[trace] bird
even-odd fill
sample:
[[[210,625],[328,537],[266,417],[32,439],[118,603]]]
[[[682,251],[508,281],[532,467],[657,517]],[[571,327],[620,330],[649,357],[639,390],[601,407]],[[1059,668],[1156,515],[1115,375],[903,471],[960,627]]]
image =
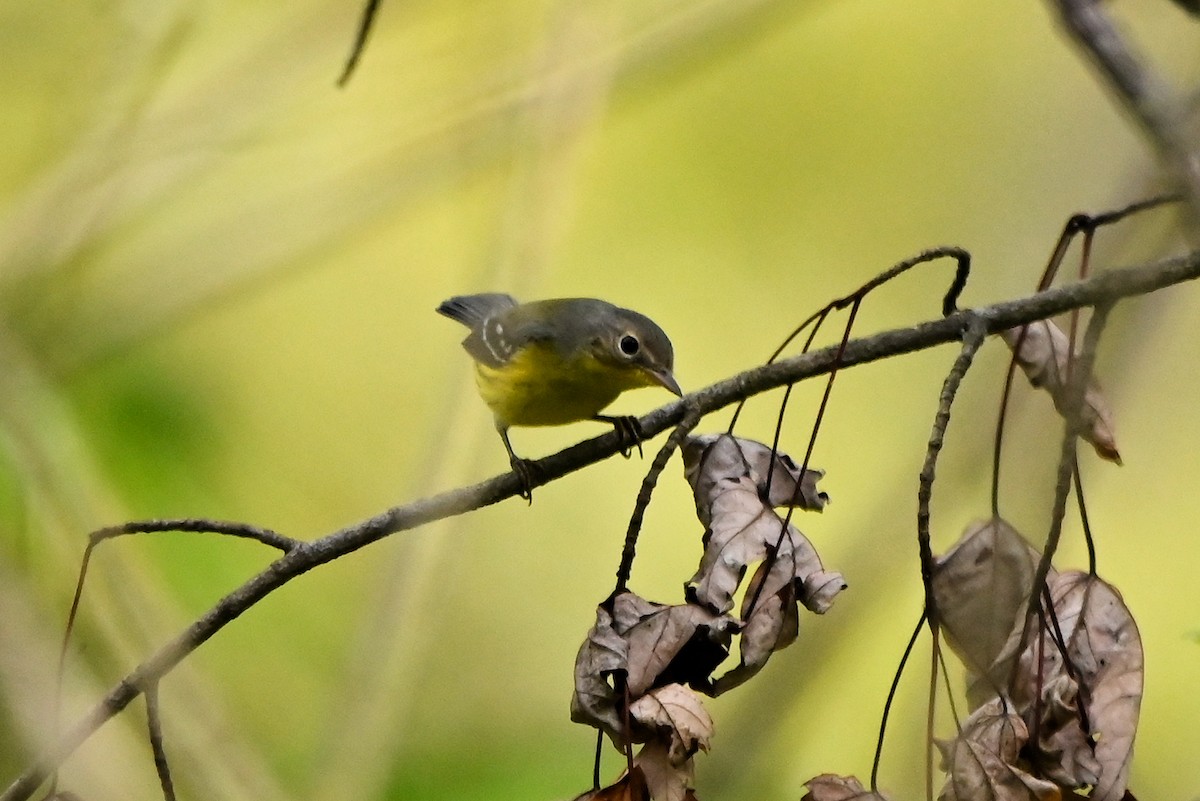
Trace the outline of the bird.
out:
[[[515,473],[522,482],[521,497],[531,503],[536,470],[532,462],[516,456],[507,433],[511,426],[551,426],[589,419],[612,424],[621,439],[626,457],[634,444],[640,448],[642,434],[636,418],[607,416],[599,413],[626,390],[657,385],[679,396],[683,394],[674,376],[674,351],[670,340],[658,325],[643,314],[594,298],[559,298],[520,303],[504,292],[454,296],[438,305],[437,312],[466,326],[471,331],[461,344],[474,361],[476,382],[480,396],[493,413],[495,425]]]

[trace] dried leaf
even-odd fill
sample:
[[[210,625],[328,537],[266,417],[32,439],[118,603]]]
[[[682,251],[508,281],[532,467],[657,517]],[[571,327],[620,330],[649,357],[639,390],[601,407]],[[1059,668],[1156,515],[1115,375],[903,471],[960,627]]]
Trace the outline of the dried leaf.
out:
[[[651,691],[630,705],[630,715],[644,729],[653,731],[654,735],[635,757],[634,764],[644,772],[651,797],[660,801],[685,801],[692,796],[691,789],[694,782],[694,768],[692,757],[699,750],[706,750],[713,731],[712,721],[697,695],[680,684],[672,684]]]
[[[817,488],[817,483],[824,475],[824,471],[808,469],[800,480],[800,468],[787,453],[777,452],[772,461],[772,449],[763,443],[726,434],[709,434],[688,438],[682,449],[686,477],[693,489],[701,521],[707,525],[709,521],[705,515],[717,491],[715,486],[723,480],[747,478],[768,507],[790,506],[796,493],[797,481],[801,486],[795,503],[799,508],[820,512],[829,501],[829,496]],[[767,487],[768,474],[771,480]]]
[[[714,668],[727,658],[729,643],[738,623],[726,615],[716,615],[701,607],[691,604],[669,606],[649,603],[629,592],[615,599],[617,631],[628,640],[628,686],[631,696],[636,698],[651,688],[669,683],[704,684]]]
[[[737,623],[727,615],[716,615],[694,604],[671,606],[651,603],[628,591],[612,599],[611,613],[602,605],[597,612],[597,621],[580,650],[576,660],[574,693],[571,706],[572,720],[603,729],[616,743],[624,743],[623,694],[617,691],[613,676],[620,671],[630,698],[638,698],[652,688],[672,683],[708,684],[711,671],[728,656],[728,646]]]
[[[571,702],[571,720],[601,729],[615,739],[624,726],[618,707],[623,698],[613,685],[611,677],[619,671],[625,671],[628,657],[628,641],[614,630],[613,617],[603,605],[597,608],[597,619],[577,655],[575,666],[575,688]]]
[[[640,769],[644,775],[650,798],[660,801],[686,801],[691,794],[691,787],[694,783],[694,768],[692,760],[688,759],[681,764],[677,764],[670,758],[668,745],[660,740],[654,740],[642,747],[634,758],[635,771]]]
[[[742,662],[713,685],[713,695],[739,685],[759,671],[772,653],[794,642],[798,629],[797,601],[817,613],[823,613],[846,584],[840,573],[825,570],[812,543],[777,514],[773,506],[791,501],[799,481],[801,506],[820,511],[829,499],[816,488],[822,472],[807,470],[801,480],[799,467],[784,453],[773,458],[769,446],[723,434],[691,438],[685,447],[685,470],[695,493],[698,515],[706,527],[704,539],[705,551],[697,571],[685,588],[689,600],[723,614],[732,610],[735,596],[750,564],[760,563],[743,601]],[[751,600],[758,597],[751,610]]]
[[[1078,711],[1078,684],[1067,675],[1061,674],[1044,682],[1041,703],[1026,712],[1027,721],[1034,712],[1041,712],[1037,722],[1029,724],[1037,734],[1037,743],[1030,756],[1041,775],[1066,788],[1093,786],[1100,780],[1102,768],[1094,753],[1093,745],[1083,727]]]
[[[654,689],[631,704],[629,709],[631,717],[645,728],[653,729],[658,733],[656,739],[667,743],[667,754],[672,764],[680,765],[689,760],[699,750],[707,751],[713,732],[713,723],[697,694],[679,684],[671,684]]]
[[[931,583],[940,623],[950,646],[971,670],[984,676],[991,695],[999,688],[1006,686],[1016,657],[1015,646],[1005,649],[1022,623],[1040,554],[1007,522],[999,518],[973,523],[945,555],[935,560]]]
[[[1029,737],[1023,719],[1012,711],[1012,705],[997,697],[973,712],[965,722],[959,735],[949,743],[938,741],[948,778],[939,795],[939,801],[1060,801],[1061,791],[1054,783],[1033,776],[1019,764],[1018,754]]]
[[[762,503],[752,482],[747,478],[722,480],[704,518],[708,519],[704,542],[705,549],[699,568],[687,586],[691,597],[721,613],[729,611],[734,605],[733,596],[741,582],[748,565],[765,558],[768,548],[780,539],[783,523],[771,508]]]
[[[864,788],[859,780],[852,776],[844,777],[833,774],[821,774],[806,782],[807,792],[800,801],[888,801],[887,796],[881,793],[870,791]]]
[[[1056,409],[1062,414],[1066,405],[1066,389],[1070,356],[1069,338],[1053,321],[1039,320],[1027,325],[1002,331],[1000,335],[1014,352],[1018,364],[1026,374],[1033,386],[1046,389],[1052,397]],[[1086,389],[1080,414],[1083,425],[1082,437],[1091,443],[1100,457],[1120,465],[1121,459],[1116,445],[1111,409],[1093,375]]]
[[[635,766],[632,771],[623,775],[612,785],[595,790],[588,791],[576,797],[571,801],[651,801],[651,796],[648,788],[646,779],[639,767]]]
[[[686,447],[685,468],[696,498],[698,516],[706,526],[704,555],[697,573],[688,583],[689,598],[724,614],[733,608],[733,598],[750,564],[761,561],[778,546],[777,567],[767,579],[764,595],[773,595],[793,579],[801,582],[796,596],[811,609],[822,613],[845,584],[840,574],[825,572],[814,547],[793,525],[785,526],[773,507],[782,494],[789,498],[799,472],[789,458],[783,465],[784,456],[776,456],[776,476],[791,476],[782,486],[772,477],[772,492],[766,491],[766,470],[770,463],[770,449],[760,443],[725,436],[692,438]],[[804,504],[819,511],[827,501],[827,496],[815,490],[820,471],[808,471],[801,485]]]
[[[794,583],[788,583],[778,593],[768,596],[763,594],[742,628],[740,642],[740,664],[715,680],[710,694],[717,696],[745,682],[759,672],[773,653],[790,645],[798,636],[799,616]],[[765,565],[760,565],[748,586],[742,609],[743,617],[747,614],[747,606],[755,596],[758,585],[761,581]]]
[[[1069,708],[1075,704],[1074,680],[1069,676],[1050,631],[1044,631],[1023,653],[1018,668],[1017,701],[1023,712],[1041,709],[1040,720],[1049,721],[1047,736],[1040,736],[1038,744],[1046,759],[1060,759],[1056,773],[1074,777],[1077,782],[1086,783],[1091,773],[1099,772],[1090,797],[1095,801],[1118,801],[1125,794],[1143,687],[1143,652],[1136,624],[1116,589],[1097,577],[1074,570],[1053,576],[1047,584],[1068,657],[1080,686],[1077,697],[1084,701],[1094,746],[1095,763],[1079,755],[1078,738],[1085,735],[1082,719]],[[1037,705],[1031,696],[1041,687]],[[1054,716],[1070,718],[1059,722]]]

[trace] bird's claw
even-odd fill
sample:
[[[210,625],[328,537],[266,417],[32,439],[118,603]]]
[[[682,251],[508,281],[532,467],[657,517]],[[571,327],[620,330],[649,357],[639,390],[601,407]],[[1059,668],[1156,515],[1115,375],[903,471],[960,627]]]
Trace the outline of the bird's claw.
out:
[[[519,479],[521,487],[518,493],[521,498],[526,500],[528,504],[532,505],[532,492],[534,483],[541,477],[541,470],[534,461],[528,460],[513,456],[510,461],[512,471]]]
[[[637,418],[632,416],[621,416],[610,418],[618,437],[620,452],[623,457],[627,459],[631,457],[633,448],[637,448],[640,458],[644,458],[642,443],[644,436]]]

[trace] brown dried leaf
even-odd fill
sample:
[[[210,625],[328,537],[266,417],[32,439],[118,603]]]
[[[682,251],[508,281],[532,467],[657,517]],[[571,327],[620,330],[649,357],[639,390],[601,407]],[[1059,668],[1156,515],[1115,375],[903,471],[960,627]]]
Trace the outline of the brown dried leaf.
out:
[[[986,677],[986,681],[992,689],[1006,686],[1016,657],[1015,644],[1006,651],[1011,637],[1018,636],[1040,554],[1007,522],[999,518],[973,523],[948,552],[935,560],[931,584],[940,622],[949,645],[971,670]]]
[[[651,797],[660,801],[685,801],[692,796],[691,789],[694,782],[694,767],[692,757],[699,750],[706,750],[713,731],[712,721],[697,695],[680,684],[671,684],[651,691],[630,705],[630,715],[642,729],[653,732],[652,737],[635,757],[634,764],[644,773]]]
[[[618,692],[612,680],[614,674],[622,672],[629,697],[638,698],[653,687],[675,682],[707,685],[712,670],[728,656],[728,645],[737,623],[727,615],[716,615],[701,607],[692,604],[671,606],[652,603],[628,591],[612,599],[611,614],[603,605],[597,609],[597,620],[576,657],[575,688],[571,705],[572,720],[602,729],[618,743],[624,742],[623,695]]]
[[[769,596],[763,594],[759,599],[758,604],[744,624],[740,640],[740,664],[715,680],[711,692],[714,697],[742,684],[759,672],[773,653],[790,645],[798,636],[799,616],[794,583],[788,583],[778,592]],[[746,615],[748,605],[755,595],[758,585],[762,579],[765,565],[760,565],[749,583],[743,603],[742,615]]]
[[[670,758],[668,745],[660,740],[653,740],[641,748],[634,758],[635,771],[640,769],[644,774],[650,797],[656,801],[686,801],[691,795],[691,788],[694,783],[694,765],[690,758],[678,764]]]
[[[1034,729],[1039,739],[1031,756],[1040,774],[1064,787],[1094,786],[1100,779],[1102,768],[1094,753],[1092,744],[1083,728],[1077,707],[1078,684],[1065,674],[1060,674],[1044,682],[1041,703],[1033,709],[1026,710],[1025,719],[1031,718],[1034,710],[1041,713]]]
[[[734,608],[733,597],[749,565],[765,558],[768,551],[780,537],[784,524],[771,508],[763,504],[749,478],[726,479],[719,483],[720,490],[708,508],[708,526],[703,540],[705,549],[698,571],[687,584],[687,590],[696,601],[722,613]]]
[[[1062,791],[1053,783],[1033,776],[1019,765],[1018,753],[1029,737],[1021,717],[1011,711],[1013,706],[996,697],[973,712],[965,722],[959,735],[953,741],[937,743],[942,753],[947,779],[939,796],[939,801],[1060,801]]]
[[[685,448],[685,470],[695,492],[698,514],[706,526],[705,551],[697,571],[686,587],[689,600],[724,614],[733,608],[734,598],[750,564],[760,563],[743,600],[742,662],[713,685],[712,694],[718,694],[741,684],[760,670],[772,653],[795,641],[798,628],[797,601],[816,613],[823,613],[846,584],[840,573],[825,570],[813,545],[792,525],[785,526],[773,505],[790,502],[801,471],[787,455],[777,455],[769,489],[766,475],[771,463],[771,449],[760,443],[724,435],[691,438]],[[819,511],[829,499],[815,487],[822,473],[808,470],[800,482],[802,506]],[[749,609],[751,599],[759,599],[753,610]]]
[[[632,703],[629,710],[631,717],[645,728],[657,731],[656,739],[667,743],[667,754],[672,764],[680,765],[689,760],[699,750],[707,751],[713,732],[713,723],[699,697],[692,691],[680,684],[671,684],[652,690]]]
[[[612,674],[626,670],[628,655],[628,641],[614,630],[612,614],[602,605],[597,608],[597,620],[578,652],[575,667],[575,687],[571,702],[571,720],[601,729],[617,740],[623,727],[618,705],[624,700],[611,683]]]
[[[798,637],[799,615],[797,603],[802,603],[813,612],[821,614],[828,609],[834,597],[848,586],[841,574],[824,570],[818,556],[807,539],[793,528],[789,528],[789,537],[785,538],[776,558],[769,567],[765,561],[759,565],[749,583],[743,598],[741,613],[744,622],[740,642],[741,663],[715,681],[710,694],[716,696],[740,685],[759,672],[773,653],[789,646]],[[765,581],[765,585],[760,592],[759,585]]]
[[[795,488],[798,470],[787,456],[779,456],[771,493],[766,490],[766,470],[770,463],[770,449],[760,443],[724,435],[692,438],[686,447],[685,468],[694,490],[699,518],[706,524],[705,552],[698,570],[687,586],[690,598],[723,614],[733,608],[733,598],[749,564],[761,561],[780,544],[776,562],[779,568],[768,577],[764,595],[775,595],[787,582],[800,581],[797,597],[813,611],[824,612],[845,583],[840,574],[825,572],[814,547],[793,525],[785,526],[772,506]],[[829,499],[815,488],[820,471],[808,471],[802,484],[805,507],[820,510]],[[778,476],[791,476],[780,485]]]
[[[1050,632],[1043,632],[1021,655],[1015,698],[1025,714],[1038,707],[1048,732],[1037,743],[1046,760],[1059,759],[1055,774],[1072,777],[1077,783],[1088,783],[1099,768],[1091,795],[1093,801],[1119,801],[1125,793],[1139,715],[1143,683],[1143,652],[1136,624],[1116,589],[1099,578],[1076,570],[1053,576],[1047,584],[1069,659],[1080,685],[1077,698],[1084,701],[1094,746],[1094,762],[1080,755],[1079,738],[1086,738],[1081,719],[1072,708],[1077,704],[1075,682],[1068,674]],[[1038,706],[1031,697],[1039,687],[1043,687]]]
[[[709,434],[689,438],[682,448],[685,476],[693,488],[701,521],[708,525],[707,510],[718,490],[715,486],[724,480],[746,478],[766,504],[772,508],[791,504],[798,480],[802,486],[795,505],[805,510],[822,511],[830,497],[817,488],[817,483],[824,475],[824,471],[808,469],[800,481],[800,467],[785,453],[780,452],[775,455],[772,469],[771,448],[763,443],[726,434]],[[770,486],[766,486],[768,473],[771,477]]]
[[[1001,336],[1014,352],[1016,360],[1034,387],[1043,388],[1050,394],[1057,410],[1062,414],[1066,403],[1066,387],[1070,357],[1069,338],[1056,324],[1047,319],[999,332]],[[1093,375],[1086,389],[1081,412],[1084,439],[1091,443],[1100,457],[1119,464],[1121,460],[1115,441],[1112,412],[1098,384]]]
[[[884,794],[870,791],[864,788],[859,780],[852,776],[845,777],[832,774],[821,774],[806,782],[807,792],[800,801],[890,801]]]
[[[651,796],[648,788],[646,779],[639,767],[635,766],[632,771],[623,775],[612,785],[595,790],[588,791],[576,797],[571,801],[651,801]]]
[[[715,615],[702,607],[691,604],[669,606],[649,603],[630,592],[617,597],[615,604],[616,629],[629,643],[627,669],[629,694],[636,698],[652,687],[670,683],[705,683],[712,670],[728,656],[728,647],[737,623],[727,615]]]

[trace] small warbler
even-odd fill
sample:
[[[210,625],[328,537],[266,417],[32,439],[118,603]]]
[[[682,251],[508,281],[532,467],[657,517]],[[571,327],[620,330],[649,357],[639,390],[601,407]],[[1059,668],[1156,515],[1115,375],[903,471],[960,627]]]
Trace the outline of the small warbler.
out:
[[[523,483],[522,497],[531,502],[534,465],[515,455],[507,434],[510,426],[549,426],[590,419],[612,423],[625,444],[624,454],[643,437],[634,417],[609,417],[598,413],[628,389],[660,385],[676,395],[682,394],[673,374],[673,350],[670,340],[658,325],[644,315],[595,299],[581,298],[544,300],[521,304],[505,293],[487,293],[449,298],[436,311],[467,326],[471,332],[462,343],[475,362],[477,387],[481,396],[493,413],[496,427],[509,456],[510,464]]]

